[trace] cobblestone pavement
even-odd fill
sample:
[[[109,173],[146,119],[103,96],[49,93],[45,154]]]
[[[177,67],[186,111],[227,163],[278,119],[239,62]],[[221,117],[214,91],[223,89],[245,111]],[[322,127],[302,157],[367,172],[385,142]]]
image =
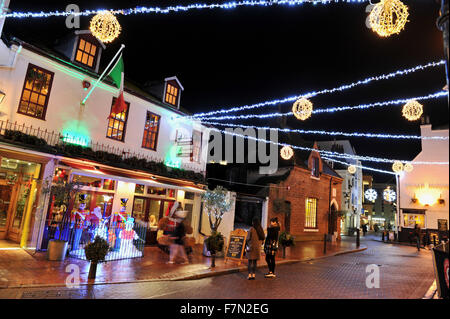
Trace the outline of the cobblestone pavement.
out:
[[[189,299],[276,299],[280,298],[285,299],[369,299],[422,298],[435,279],[430,251],[426,250],[417,251],[414,247],[402,246],[377,242],[367,237],[362,239],[361,244],[367,245],[367,250],[292,264],[277,266],[277,279],[263,279],[263,275],[267,270],[266,266],[257,270],[256,280],[250,281],[246,279],[246,272],[242,272],[194,280],[113,284],[82,286],[78,289],[52,288],[0,289],[0,298],[87,298],[112,299],[116,298]],[[375,265],[379,266],[380,288],[366,288],[366,279],[369,274],[366,270],[367,265]],[[265,264],[262,259],[259,264]]]

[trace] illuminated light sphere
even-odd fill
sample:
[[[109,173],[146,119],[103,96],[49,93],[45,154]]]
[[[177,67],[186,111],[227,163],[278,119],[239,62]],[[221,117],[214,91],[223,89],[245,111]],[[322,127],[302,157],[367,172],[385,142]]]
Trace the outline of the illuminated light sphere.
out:
[[[111,42],[118,37],[121,31],[121,27],[117,19],[110,11],[104,11],[99,13],[93,17],[90,23],[90,29],[92,34],[103,43],[107,43]]]
[[[413,165],[410,163],[406,163],[404,166],[404,171],[408,173],[412,172],[413,168]]]
[[[402,112],[402,113],[405,118],[410,121],[415,121],[419,119],[423,113],[423,105],[414,100],[407,102],[403,107]]]
[[[392,166],[392,170],[397,173],[401,172],[403,169],[403,164],[399,161],[395,161]]]
[[[309,118],[312,115],[313,105],[308,99],[304,98],[299,98],[293,105],[292,111],[296,118],[300,120],[305,120]]]
[[[407,21],[408,15],[408,7],[399,0],[382,0],[375,5],[369,15],[369,24],[372,30],[382,37],[388,37],[394,34],[400,33],[403,29]]]
[[[354,174],[356,171],[356,166],[354,165],[349,165],[348,167],[348,171],[350,174]]]
[[[388,187],[383,191],[383,197],[385,201],[391,202],[395,201],[396,197],[396,192]]]
[[[284,146],[280,151],[280,155],[284,160],[288,160],[291,159],[294,154],[294,153],[293,149],[289,146]]]
[[[375,189],[370,188],[365,191],[364,195],[366,199],[373,202],[377,199],[378,195]]]

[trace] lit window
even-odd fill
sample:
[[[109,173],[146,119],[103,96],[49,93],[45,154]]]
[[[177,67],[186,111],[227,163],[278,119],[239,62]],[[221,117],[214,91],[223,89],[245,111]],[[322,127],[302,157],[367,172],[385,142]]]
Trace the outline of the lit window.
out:
[[[166,92],[165,101],[166,102],[172,105],[177,105],[178,90],[179,89],[174,86],[170,84],[167,84]]]
[[[307,198],[306,201],[306,206],[305,223],[305,227],[308,228],[317,228],[317,199],[315,198]]]
[[[80,38],[75,58],[75,62],[76,61],[92,68],[94,67],[94,64],[96,60],[97,50],[97,46],[94,44],[86,40],[87,39]]]
[[[108,123],[107,133],[107,137],[113,139],[120,141],[124,141],[126,124],[127,120],[128,113],[129,107],[129,103],[126,103],[126,107],[125,110],[118,114],[113,113],[112,109],[115,103],[116,99],[117,98],[113,98],[113,99],[110,116]]]
[[[45,119],[45,115],[48,103],[50,91],[52,84],[54,73],[46,70],[34,65],[29,64],[27,71],[24,85],[18,109],[18,113],[34,117],[41,119]]]
[[[146,122],[145,123],[143,139],[142,143],[142,147],[148,149],[152,150],[156,150],[159,130],[160,116],[152,113],[151,112],[147,112]]]

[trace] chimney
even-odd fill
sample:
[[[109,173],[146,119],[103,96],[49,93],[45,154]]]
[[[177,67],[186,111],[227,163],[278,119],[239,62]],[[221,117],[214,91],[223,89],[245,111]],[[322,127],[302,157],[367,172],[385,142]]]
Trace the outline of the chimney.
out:
[[[9,6],[10,0],[0,0],[0,14],[4,14],[8,13],[9,9],[8,10]],[[3,29],[3,28],[6,18],[2,17],[4,18],[0,18],[0,37],[1,37]]]
[[[421,125],[429,125],[430,123],[430,118],[427,114],[426,116],[422,116],[421,119]]]

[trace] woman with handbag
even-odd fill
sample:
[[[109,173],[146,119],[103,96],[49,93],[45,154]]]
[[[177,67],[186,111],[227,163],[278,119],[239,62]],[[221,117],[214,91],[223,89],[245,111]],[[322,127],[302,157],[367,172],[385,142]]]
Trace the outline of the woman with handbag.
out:
[[[265,275],[265,278],[274,278],[276,277],[274,273],[275,271],[275,256],[278,249],[278,239],[280,228],[277,217],[275,217],[270,220],[270,225],[267,230],[267,236],[264,245],[264,250],[266,257],[266,261],[269,269],[269,273]]]
[[[259,219],[254,218],[252,222],[252,226],[249,231],[247,237],[247,249],[246,256],[248,260],[248,280],[255,280],[255,275],[257,262],[260,258],[261,252],[261,244],[265,237],[265,235],[260,223]]]

